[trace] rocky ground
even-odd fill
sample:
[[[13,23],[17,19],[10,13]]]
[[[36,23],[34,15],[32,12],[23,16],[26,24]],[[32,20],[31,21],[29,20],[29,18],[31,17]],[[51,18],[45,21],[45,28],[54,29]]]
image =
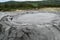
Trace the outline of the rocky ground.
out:
[[[25,12],[26,11],[22,12],[0,12],[0,40],[60,40],[60,18],[59,20],[60,16],[60,15],[59,15],[54,12],[53,14],[53,12],[49,13],[51,12],[47,12],[33,11],[29,11]]]

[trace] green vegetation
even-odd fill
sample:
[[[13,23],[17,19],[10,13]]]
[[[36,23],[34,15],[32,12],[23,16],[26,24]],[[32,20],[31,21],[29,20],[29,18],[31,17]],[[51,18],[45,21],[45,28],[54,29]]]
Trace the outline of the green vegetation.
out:
[[[35,8],[39,9],[43,7],[60,7],[60,1],[31,1],[21,2],[13,1],[9,1],[7,2],[0,2],[0,11],[11,11],[11,10],[15,11],[17,9],[21,10],[20,9],[22,10],[29,9],[37,9]]]

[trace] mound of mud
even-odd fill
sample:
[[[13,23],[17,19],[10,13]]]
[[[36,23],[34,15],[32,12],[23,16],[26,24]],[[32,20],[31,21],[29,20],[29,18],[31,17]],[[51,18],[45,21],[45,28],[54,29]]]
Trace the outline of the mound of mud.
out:
[[[57,35],[60,35],[59,30],[60,30],[59,27],[60,19],[59,21],[59,16],[55,14],[45,13],[37,13],[35,14],[29,14],[17,15],[13,16],[15,15],[7,15],[2,17],[0,21],[0,40],[60,40],[59,36],[60,38],[60,36]]]

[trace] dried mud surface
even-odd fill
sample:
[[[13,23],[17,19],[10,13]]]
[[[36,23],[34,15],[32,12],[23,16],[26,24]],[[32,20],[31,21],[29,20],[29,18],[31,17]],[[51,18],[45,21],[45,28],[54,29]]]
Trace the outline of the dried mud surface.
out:
[[[35,11],[33,12],[29,11],[31,12],[0,12],[0,40],[60,40],[60,15],[59,15],[55,13],[39,12]]]

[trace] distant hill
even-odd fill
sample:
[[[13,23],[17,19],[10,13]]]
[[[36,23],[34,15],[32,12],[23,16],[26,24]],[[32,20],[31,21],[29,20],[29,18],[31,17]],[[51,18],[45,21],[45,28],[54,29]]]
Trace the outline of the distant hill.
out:
[[[23,3],[28,4],[32,3],[32,4],[34,3],[41,4],[39,3],[44,4],[46,5],[47,4],[52,4],[59,5],[60,3],[60,1],[26,1],[22,2],[14,1],[9,1],[5,2],[0,2],[6,4],[12,4],[21,3],[25,4]]]
[[[3,10],[10,10],[23,9],[33,9],[38,8],[38,9],[42,7],[60,7],[60,1],[26,1],[22,2],[14,1],[8,1],[6,2],[0,2],[0,11]]]

